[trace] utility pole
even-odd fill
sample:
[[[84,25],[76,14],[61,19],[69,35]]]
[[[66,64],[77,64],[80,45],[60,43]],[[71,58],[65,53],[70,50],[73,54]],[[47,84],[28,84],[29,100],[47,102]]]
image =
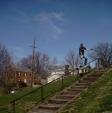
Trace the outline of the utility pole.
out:
[[[35,63],[35,54],[36,42],[34,38],[33,43],[33,45],[31,46],[33,50],[32,55],[32,69],[31,82],[31,88],[33,86],[34,76]]]

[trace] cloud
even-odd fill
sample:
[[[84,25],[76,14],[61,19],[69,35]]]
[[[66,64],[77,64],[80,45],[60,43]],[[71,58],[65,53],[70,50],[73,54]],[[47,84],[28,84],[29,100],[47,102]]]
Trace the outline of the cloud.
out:
[[[62,22],[64,21],[64,16],[62,12],[56,13],[58,12],[43,12],[35,16],[34,20],[37,21],[41,22],[48,21],[52,21],[52,22],[56,20]]]
[[[43,12],[35,16],[34,21],[36,21],[36,22],[41,24],[41,27],[46,28],[48,29],[45,29],[52,32],[51,35],[52,33],[51,37],[54,39],[59,39],[61,34],[63,33],[63,24],[65,20],[64,19],[64,14],[61,12]]]
[[[31,16],[27,13],[26,12],[21,10],[17,8],[13,8],[13,10],[15,14],[15,17],[14,15],[10,16],[10,18],[13,22],[14,21],[24,24],[25,26],[26,24],[29,25],[29,28],[33,29],[35,28],[42,33],[46,34],[46,36],[51,37],[53,39],[60,39],[61,35],[63,32],[63,27],[65,19],[64,18],[64,14],[61,12],[41,12],[37,14],[35,12],[35,14]]]
[[[62,30],[59,26],[53,25],[53,29],[59,34],[63,33],[62,32]]]
[[[64,17],[63,13],[54,13],[56,12],[52,13],[53,16],[60,21],[63,22],[64,20],[63,15]]]

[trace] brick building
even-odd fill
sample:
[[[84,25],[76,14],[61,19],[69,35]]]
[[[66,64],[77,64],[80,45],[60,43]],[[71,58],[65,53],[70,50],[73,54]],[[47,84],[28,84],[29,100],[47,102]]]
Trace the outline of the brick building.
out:
[[[33,79],[33,84],[38,84],[38,80],[36,76],[35,78],[34,75],[32,80],[32,72],[32,71],[27,68],[16,66],[11,69],[8,69],[8,70],[4,72],[5,78],[6,83],[10,81],[11,82],[18,83],[19,82],[23,82],[27,84],[27,85],[31,85],[31,83]]]

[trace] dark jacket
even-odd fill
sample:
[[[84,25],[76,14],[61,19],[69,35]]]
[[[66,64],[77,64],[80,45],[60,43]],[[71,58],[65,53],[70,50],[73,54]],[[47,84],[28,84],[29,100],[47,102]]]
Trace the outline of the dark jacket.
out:
[[[86,50],[86,47],[83,46],[79,48],[79,55],[84,55],[84,51]]]

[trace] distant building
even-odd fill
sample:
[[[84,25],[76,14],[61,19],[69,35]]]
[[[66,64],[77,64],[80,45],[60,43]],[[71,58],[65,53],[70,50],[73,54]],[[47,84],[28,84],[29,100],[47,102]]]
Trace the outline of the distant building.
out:
[[[57,70],[53,70],[48,74],[50,75],[45,75],[41,77],[41,82],[42,84],[49,83],[59,78],[62,78],[60,77],[64,75],[64,70],[58,69]]]
[[[6,82],[11,81],[15,83],[22,82],[26,83],[27,85],[31,85],[32,77],[32,71],[30,69],[23,67],[16,66],[11,69],[7,70],[4,72],[5,78],[5,80]],[[36,77],[33,77],[33,84],[36,84],[38,80],[37,79]]]

